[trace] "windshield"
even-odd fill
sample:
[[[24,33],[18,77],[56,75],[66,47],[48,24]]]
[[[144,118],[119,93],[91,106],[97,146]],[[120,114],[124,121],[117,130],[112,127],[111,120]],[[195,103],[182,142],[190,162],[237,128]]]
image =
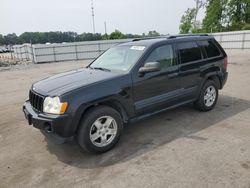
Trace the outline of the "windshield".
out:
[[[145,49],[145,47],[143,46],[123,46],[119,47],[115,47],[111,48],[104,53],[98,58],[90,65],[90,68],[97,68],[102,69],[111,70],[128,71],[136,62],[141,56]]]

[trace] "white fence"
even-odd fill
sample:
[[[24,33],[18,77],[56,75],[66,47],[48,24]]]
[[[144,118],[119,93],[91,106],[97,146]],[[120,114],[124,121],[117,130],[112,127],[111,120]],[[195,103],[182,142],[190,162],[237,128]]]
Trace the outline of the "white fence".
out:
[[[216,33],[210,34],[214,36],[217,41],[221,44],[224,49],[250,49],[250,31],[248,30],[246,31],[242,31],[228,32]]]
[[[18,45],[13,46],[14,53],[15,57],[19,60],[30,60],[36,63],[51,62],[71,60],[75,60],[94,59],[106,50],[111,47],[120,43],[131,41],[133,39],[125,39],[121,40],[113,40],[82,42],[69,43],[55,44],[40,44],[32,45],[28,44]],[[224,49],[250,49],[250,31],[236,31],[234,32],[212,33],[216,40],[221,44]]]
[[[22,45],[16,45],[12,47],[12,48],[14,52],[13,54],[17,60],[21,61],[28,60],[26,61],[30,60],[33,60],[34,55],[32,49],[31,44],[24,44]]]
[[[122,40],[105,40],[99,41],[77,42],[72,43],[52,44],[40,44],[32,45],[28,44],[18,45],[13,46],[14,53],[15,57],[19,60],[31,60],[35,63],[52,62],[62,61],[79,60],[90,59],[94,59],[97,57],[106,50],[111,47],[118,44],[131,41],[133,39],[124,39]]]

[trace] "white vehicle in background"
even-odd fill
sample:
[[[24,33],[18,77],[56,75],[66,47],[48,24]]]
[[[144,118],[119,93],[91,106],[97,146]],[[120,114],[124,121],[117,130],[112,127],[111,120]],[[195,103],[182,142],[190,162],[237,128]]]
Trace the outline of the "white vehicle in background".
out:
[[[4,46],[0,46],[0,53],[5,53],[10,52],[9,48]]]

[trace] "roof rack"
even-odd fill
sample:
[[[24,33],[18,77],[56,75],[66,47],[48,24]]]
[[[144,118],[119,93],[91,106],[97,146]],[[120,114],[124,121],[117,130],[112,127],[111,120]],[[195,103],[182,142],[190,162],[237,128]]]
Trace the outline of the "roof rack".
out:
[[[191,36],[189,37],[194,36],[210,36],[207,34],[182,34],[178,35],[171,35],[166,38],[169,39],[170,39],[182,37],[187,37]]]
[[[180,34],[178,35],[164,35],[155,37],[151,37],[137,38],[132,40],[132,42],[144,40],[157,39],[170,39],[184,37],[190,37],[194,36],[192,37],[199,36],[210,36],[207,34]]]
[[[146,37],[133,39],[132,42],[144,40],[157,39],[165,39],[169,36],[159,36],[155,37]]]

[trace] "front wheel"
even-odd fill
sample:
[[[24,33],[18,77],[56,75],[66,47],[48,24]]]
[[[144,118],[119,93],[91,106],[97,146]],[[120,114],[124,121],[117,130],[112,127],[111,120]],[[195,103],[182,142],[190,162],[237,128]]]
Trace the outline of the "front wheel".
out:
[[[200,94],[198,98],[194,103],[195,108],[200,110],[203,111],[207,111],[212,110],[215,106],[217,102],[218,96],[218,88],[216,84],[213,80],[208,80],[203,86],[201,90]]]
[[[100,106],[92,109],[87,112],[84,116],[81,123],[77,139],[80,146],[85,150],[89,152],[101,153],[109,150],[112,149],[119,140],[122,132],[123,127],[123,123],[120,114],[115,110],[114,109],[107,106]]]

